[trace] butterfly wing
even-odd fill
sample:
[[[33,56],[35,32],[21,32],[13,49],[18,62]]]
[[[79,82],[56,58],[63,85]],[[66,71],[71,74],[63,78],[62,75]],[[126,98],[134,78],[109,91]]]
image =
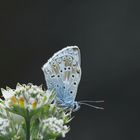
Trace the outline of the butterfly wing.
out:
[[[42,68],[42,69],[44,73],[48,89],[51,90],[55,89],[57,97],[57,101],[63,106],[73,106],[75,99],[78,87],[81,77],[81,66],[80,68],[81,62],[80,51],[78,47],[76,46],[70,46],[61,50],[54,54]]]

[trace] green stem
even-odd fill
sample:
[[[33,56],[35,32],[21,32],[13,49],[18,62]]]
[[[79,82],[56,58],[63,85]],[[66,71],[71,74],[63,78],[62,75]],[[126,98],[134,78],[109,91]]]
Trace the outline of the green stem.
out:
[[[56,138],[51,139],[49,138],[45,140],[56,140]]]
[[[30,118],[28,108],[27,110],[27,114],[25,119],[26,123],[26,140],[30,140]]]

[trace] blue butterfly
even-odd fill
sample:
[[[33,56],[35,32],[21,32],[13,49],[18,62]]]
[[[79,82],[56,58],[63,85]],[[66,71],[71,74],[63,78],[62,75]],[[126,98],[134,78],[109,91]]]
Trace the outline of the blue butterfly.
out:
[[[81,78],[81,62],[80,49],[76,46],[69,46],[59,51],[52,56],[48,61],[48,62],[43,65],[42,69],[44,73],[46,82],[47,84],[48,90],[55,90],[56,94],[56,103],[60,105],[62,107],[70,109],[74,111],[78,110],[80,108],[80,104],[84,104],[92,107],[102,109],[102,108],[91,105],[86,102],[103,102],[101,101],[83,101],[79,102],[75,101],[76,96],[78,88],[79,83]]]

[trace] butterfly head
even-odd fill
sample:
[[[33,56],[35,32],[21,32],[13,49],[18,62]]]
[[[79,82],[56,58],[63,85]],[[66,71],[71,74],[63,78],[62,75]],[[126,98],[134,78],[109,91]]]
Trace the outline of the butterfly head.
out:
[[[74,105],[73,112],[78,111],[80,108],[80,106],[78,102],[76,101],[75,100]]]

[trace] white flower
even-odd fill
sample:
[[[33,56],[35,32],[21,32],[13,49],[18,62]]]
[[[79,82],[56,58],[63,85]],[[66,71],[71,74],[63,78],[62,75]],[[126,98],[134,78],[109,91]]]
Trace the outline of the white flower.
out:
[[[6,100],[12,97],[13,95],[14,97],[14,91],[12,89],[8,88],[6,89],[8,90],[6,90],[2,88],[1,89],[2,94],[5,99]]]
[[[32,84],[24,85],[26,84],[22,85],[18,84],[17,85],[15,90],[8,88],[7,87],[5,91],[5,89],[1,89],[3,96],[5,99],[5,103],[6,107],[10,108],[11,106],[16,105],[20,106],[21,107],[26,109],[27,107],[30,110],[38,108],[45,104],[49,103],[50,97],[52,94],[52,92],[50,91],[43,91],[42,88]]]
[[[50,118],[43,120],[42,123],[44,126],[43,128],[43,132],[45,132],[50,135],[52,134],[55,135],[62,135],[60,136],[65,137],[65,134],[69,131],[69,127],[65,125],[64,126],[64,121],[62,119],[58,119],[55,117],[50,117]]]
[[[4,119],[0,118],[0,134],[5,135],[7,134],[6,128],[7,130],[9,126],[9,120],[8,119]]]

